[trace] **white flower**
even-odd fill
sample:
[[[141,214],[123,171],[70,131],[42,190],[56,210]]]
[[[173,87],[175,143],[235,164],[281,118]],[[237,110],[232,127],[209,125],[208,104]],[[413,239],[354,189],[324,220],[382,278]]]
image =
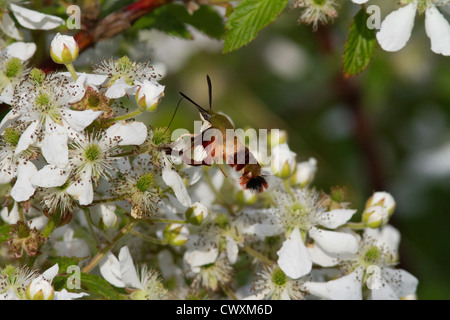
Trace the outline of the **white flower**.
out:
[[[318,195],[312,191],[301,189],[292,189],[291,194],[280,191],[275,191],[273,212],[280,224],[286,228],[286,232],[287,238],[278,252],[278,264],[283,271],[292,279],[296,279],[307,274],[311,271],[313,259],[305,245],[304,240],[307,234],[318,244],[325,247],[329,247],[338,252],[344,253],[348,250],[348,246],[355,248],[357,244],[356,240],[350,235],[340,232],[324,230],[317,228],[320,226],[331,229],[334,229],[344,224],[352,217],[356,210],[346,209],[338,209],[327,211],[320,207],[318,200]]]
[[[108,85],[108,89],[105,94],[109,99],[116,99],[128,95],[134,95],[138,88],[138,83],[142,83],[146,80],[156,79],[157,77],[152,66],[148,63],[139,63],[133,62],[126,56],[125,56],[117,60],[102,61],[102,63],[94,69],[94,73],[99,74],[107,75],[109,79]]]
[[[7,122],[18,118],[28,124],[28,126],[21,136],[15,152],[17,154],[28,148],[32,144],[36,142],[40,142],[42,153],[47,162],[62,169],[68,165],[68,136],[71,131],[81,131],[95,120],[102,112],[89,110],[81,111],[75,111],[70,109],[70,102],[73,102],[72,97],[77,94],[79,87],[75,85],[68,85],[56,77],[48,76],[40,84],[29,82],[23,85],[24,92],[20,93],[18,99],[14,104],[14,108],[10,111],[0,126],[2,129]]]
[[[0,269],[0,300],[14,300],[25,299],[25,292],[27,287],[31,280],[37,276],[36,272],[26,268],[19,268],[12,266],[7,266]]]
[[[339,279],[326,282],[313,282],[305,283],[305,287],[313,294],[326,299],[360,299],[363,297],[362,292],[364,285],[369,289],[369,299],[398,299],[415,293],[418,282],[416,278],[406,271],[399,269],[394,269],[398,259],[398,246],[400,239],[400,234],[396,229],[389,225],[381,229],[366,229],[362,239],[355,235],[354,236],[358,243],[357,248],[354,248],[352,243],[349,247],[346,254],[338,253],[332,248],[327,248],[322,252],[326,255],[337,257],[336,262],[340,261],[341,265],[345,266],[351,273]]]
[[[8,266],[0,271],[0,300],[22,300],[27,299],[50,300],[71,300],[80,298],[87,295],[86,293],[73,293],[69,292],[65,289],[59,292],[54,290],[51,284],[55,276],[58,274],[59,268],[57,263],[40,275],[36,271],[31,271],[25,268],[19,269],[12,266]]]
[[[142,123],[137,121],[128,123],[117,123],[103,132],[99,132],[87,136],[81,133],[70,135],[74,139],[73,146],[68,156],[69,164],[65,167],[59,167],[51,163],[42,168],[33,178],[33,184],[43,187],[54,187],[63,185],[71,175],[73,183],[67,187],[67,193],[75,198],[80,204],[85,205],[90,204],[93,200],[94,194],[93,183],[98,183],[100,177],[109,180],[113,169],[112,165],[116,160],[114,156],[119,152],[118,147],[126,145],[139,145],[144,142],[147,134],[147,127]]]
[[[167,298],[168,292],[163,286],[156,271],[148,270],[146,266],[142,266],[139,276],[128,248],[126,246],[121,248],[117,259],[111,252],[99,263],[101,273],[105,280],[117,287],[133,289],[131,296],[132,299],[141,300],[159,300]]]
[[[52,58],[56,63],[67,64],[73,62],[77,58],[79,53],[79,49],[78,45],[75,40],[72,36],[62,35],[58,32],[51,43],[50,48],[50,54]]]
[[[22,38],[11,17],[8,13],[8,11],[13,13],[14,17],[16,18],[20,25],[28,29],[35,30],[48,30],[56,28],[64,24],[64,20],[58,17],[37,12],[33,10],[27,9],[15,4],[19,1],[13,0],[6,0],[1,3],[0,10],[4,12],[0,16],[0,29],[8,36],[20,41]]]
[[[415,16],[417,11],[421,12],[425,12],[425,26],[426,32],[431,41],[431,50],[437,54],[441,54],[446,56],[450,56],[450,24],[439,11],[435,5],[445,5],[449,1],[440,2],[432,0],[421,1],[417,0],[412,0],[405,6],[389,14],[382,23],[380,31],[376,35],[380,45],[384,50],[394,52],[403,48],[410,38],[414,24]]]
[[[303,282],[289,278],[279,267],[275,266],[276,267],[267,267],[257,274],[258,279],[253,284],[253,289],[258,292],[253,295],[246,297],[245,300],[260,300],[264,299],[281,300],[290,300],[301,299],[303,296]]]
[[[136,94],[136,101],[140,109],[153,112],[155,111],[159,103],[164,95],[165,86],[161,85],[152,79],[153,80],[144,80],[144,82],[135,81],[138,87]]]
[[[16,54],[14,56],[9,53],[11,50],[4,50],[0,51],[0,103],[12,104],[14,99],[15,91],[19,85],[26,77],[29,72],[29,68],[27,67],[27,63]]]
[[[13,178],[17,178],[11,191],[11,196],[17,201],[27,201],[34,193],[36,187],[32,185],[31,180],[33,176],[37,171],[36,166],[29,160],[35,153],[35,148],[28,145],[26,149],[20,150],[18,152],[21,135],[20,129],[7,128],[0,139],[0,183],[9,183]]]

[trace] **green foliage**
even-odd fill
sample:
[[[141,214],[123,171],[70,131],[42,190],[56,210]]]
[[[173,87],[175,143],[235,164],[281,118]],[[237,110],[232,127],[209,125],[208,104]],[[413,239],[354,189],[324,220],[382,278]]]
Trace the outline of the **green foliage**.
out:
[[[355,16],[352,22],[345,47],[343,62],[343,70],[345,77],[352,77],[363,71],[368,65],[372,59],[376,45],[375,30],[367,28],[367,21],[369,16],[363,7]]]
[[[8,240],[9,238],[8,234],[12,228],[11,227],[10,225],[6,224],[0,226],[0,243],[2,243]]]
[[[57,264],[58,264],[59,268],[59,273],[66,273],[69,266],[75,265],[77,266],[80,259],[75,257],[66,257],[64,256],[60,257],[56,256],[52,256],[47,259],[50,261],[52,265]]]
[[[229,17],[226,24],[227,29],[223,52],[226,53],[237,49],[247,44],[256,37],[259,31],[264,27],[275,20],[284,9],[289,1],[286,0],[241,0]]]
[[[90,274],[81,273],[81,285],[85,288],[90,292],[103,298],[113,300],[121,300],[122,296],[105,280],[101,277],[96,275]]]
[[[190,25],[210,37],[219,39],[222,38],[225,32],[225,28],[221,16],[210,6],[203,5],[191,15],[186,9],[185,6],[177,4],[169,4],[160,7],[138,20],[134,25],[132,30],[138,30],[155,28],[170,35],[186,39],[192,39],[192,36],[186,25]]]

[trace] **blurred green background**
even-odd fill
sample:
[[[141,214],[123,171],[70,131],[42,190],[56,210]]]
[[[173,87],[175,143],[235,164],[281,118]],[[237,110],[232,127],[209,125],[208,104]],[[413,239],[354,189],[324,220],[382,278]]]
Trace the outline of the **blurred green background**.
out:
[[[349,199],[361,213],[366,200],[374,191],[385,190],[395,197],[398,204],[391,223],[401,231],[400,266],[419,278],[418,299],[450,299],[450,252],[449,247],[450,205],[450,58],[434,54],[424,30],[424,16],[417,17],[412,37],[404,49],[396,53],[387,53],[378,47],[372,62],[364,72],[352,79],[343,80],[341,62],[346,38],[352,17],[359,7],[349,4],[343,6],[340,15],[333,24],[313,32],[310,26],[297,25],[299,10],[285,11],[277,21],[261,31],[256,39],[248,45],[224,56],[221,52],[223,44],[191,29],[194,40],[181,39],[153,29],[139,31],[135,28],[124,34],[103,42],[81,54],[76,64],[79,70],[104,58],[126,54],[131,58],[140,61],[150,60],[164,76],[159,82],[166,86],[165,97],[156,112],[146,116],[149,123],[156,126],[167,126],[179,98],[178,91],[182,91],[202,105],[207,105],[206,74],[213,80],[214,109],[229,114],[237,127],[261,129],[276,128],[286,130],[291,149],[296,152],[299,162],[314,156],[318,161],[318,170],[315,182],[316,187],[327,191],[334,186],[346,186]],[[183,103],[171,127],[193,130],[193,120],[198,120],[198,112],[187,103]],[[127,1],[113,1],[111,8],[123,5]]]

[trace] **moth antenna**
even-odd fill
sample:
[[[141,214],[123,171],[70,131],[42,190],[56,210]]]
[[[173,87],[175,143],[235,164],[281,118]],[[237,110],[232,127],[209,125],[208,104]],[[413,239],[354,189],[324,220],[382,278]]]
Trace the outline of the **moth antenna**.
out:
[[[169,123],[169,124],[164,132],[165,134],[167,131],[170,127],[173,121],[177,111],[183,98],[180,98],[180,99],[177,105],[173,115]]]
[[[198,104],[181,92],[179,92],[181,96],[196,106],[197,108],[205,113],[207,113],[207,111]]]
[[[209,105],[211,111],[212,109],[212,85],[211,80],[208,74],[207,76],[208,89],[209,97]]]

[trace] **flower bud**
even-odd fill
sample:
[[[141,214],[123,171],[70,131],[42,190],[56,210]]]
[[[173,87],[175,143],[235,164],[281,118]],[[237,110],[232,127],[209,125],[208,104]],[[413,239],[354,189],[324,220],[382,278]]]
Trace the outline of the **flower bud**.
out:
[[[284,143],[274,147],[272,150],[272,172],[277,176],[284,179],[290,177],[295,172],[296,166],[296,153],[291,151],[286,143]]]
[[[317,161],[315,158],[311,158],[307,161],[301,162],[297,164],[296,173],[292,176],[291,181],[293,185],[298,185],[302,187],[304,187],[310,184],[313,180],[315,176],[317,169]]]
[[[174,223],[165,227],[163,234],[164,239],[166,242],[176,246],[179,246],[185,244],[188,240],[189,231],[185,225]]]
[[[164,90],[165,86],[159,84],[153,80],[146,80],[141,84],[137,90],[135,97],[139,108],[143,110],[151,112],[155,111],[159,103],[164,95]]]
[[[29,285],[27,286],[26,291],[26,297],[30,300],[53,300],[54,296],[54,289],[50,282],[46,280],[41,276],[39,276],[31,281]]]
[[[78,45],[75,40],[72,36],[62,35],[59,32],[54,38],[51,43],[50,50],[50,54],[52,58],[56,63],[63,64],[68,64],[72,62],[77,59],[79,53],[79,49]]]
[[[90,208],[90,217],[94,225],[98,227],[99,229],[104,230],[113,229],[117,224],[118,219],[114,209],[116,209],[115,205],[107,204],[100,204],[94,206]]]
[[[385,208],[388,212],[390,217],[393,213],[395,209],[396,204],[394,199],[391,194],[390,194],[386,192],[375,192],[368,200],[366,204],[366,209],[372,206],[381,206]]]
[[[362,215],[362,219],[365,225],[370,228],[378,228],[385,225],[388,222],[389,218],[389,214],[387,210],[387,209],[382,206],[376,205],[377,206],[372,206],[368,208],[364,211]]]
[[[208,216],[208,211],[206,207],[200,203],[198,202],[197,202],[193,204],[193,206],[188,209],[185,214],[186,220],[190,223],[194,225],[200,225],[204,219]]]
[[[237,199],[240,204],[246,205],[250,205],[254,204],[257,200],[258,198],[257,194],[249,190],[239,190],[237,193]]]
[[[287,132],[284,130],[272,129],[269,134],[269,144],[272,148],[278,145],[283,144],[287,142]]]

